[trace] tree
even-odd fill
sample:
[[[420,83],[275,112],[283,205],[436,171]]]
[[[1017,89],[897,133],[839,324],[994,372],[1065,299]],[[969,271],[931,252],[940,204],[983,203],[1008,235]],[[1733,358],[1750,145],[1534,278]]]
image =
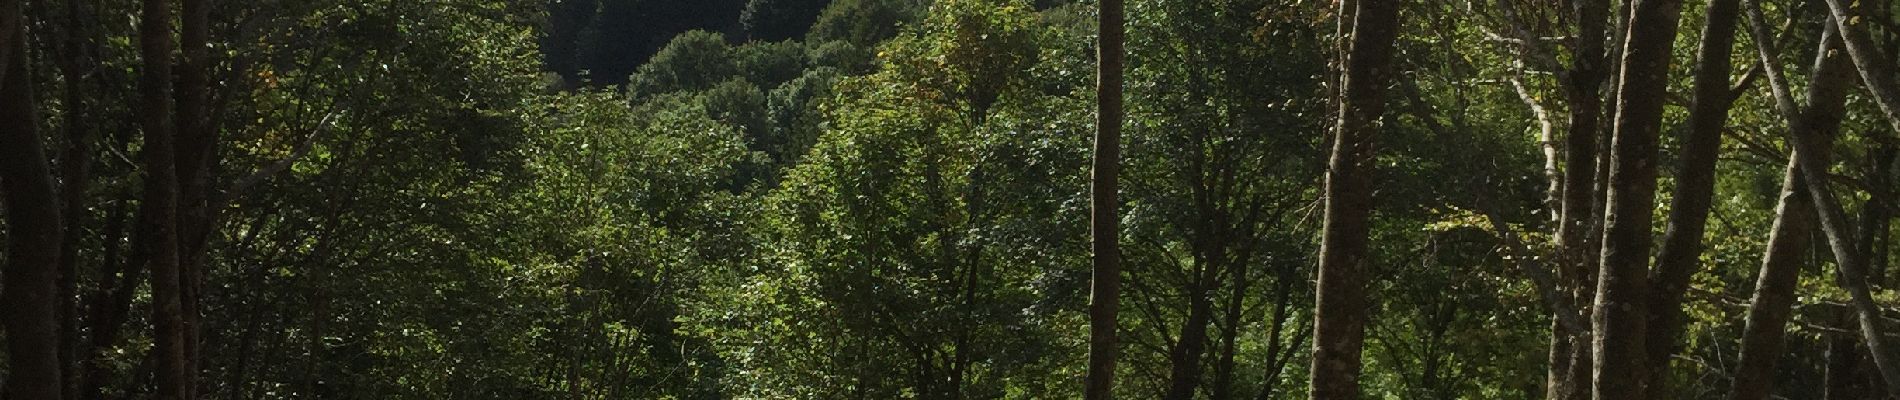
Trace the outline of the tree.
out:
[[[1605,216],[1603,255],[1598,277],[1593,324],[1594,397],[1598,399],[1641,399],[1646,392],[1647,356],[1645,349],[1651,228],[1656,180],[1655,161],[1672,50],[1681,4],[1675,0],[1645,0],[1634,2],[1618,89]]]
[[[1812,184],[1800,172],[1792,156],[1784,175],[1772,230],[1750,302],[1734,379],[1728,395],[1730,400],[1763,400],[1770,397],[1777,362],[1783,355],[1783,343],[1804,255],[1810,250],[1815,220],[1812,198],[1806,194]],[[1817,131],[1795,134],[1822,138],[1821,143],[1831,145],[1845,113],[1845,97],[1851,85],[1851,65],[1842,52],[1837,30],[1828,26],[1822,35],[1807,91],[1808,104],[1799,117],[1806,121],[1799,126]],[[1759,13],[1752,4],[1748,11],[1751,28],[1758,25]],[[1822,154],[1807,160],[1826,162],[1832,159],[1831,154]],[[1766,29],[1753,29],[1756,38],[1765,33]],[[1759,42],[1756,47],[1773,45]]]
[[[7,341],[9,376],[2,390],[12,397],[61,400],[64,382],[61,375],[66,369],[60,358],[61,329],[59,292],[56,283],[60,274],[60,246],[63,236],[60,202],[53,173],[41,141],[35,109],[33,76],[30,71],[24,29],[14,22],[21,19],[18,5],[10,2],[0,6],[0,49],[0,71],[0,92],[8,93],[0,101],[0,157],[0,190],[5,194],[7,245],[4,282],[0,282],[0,305]]]
[[[1317,400],[1350,400],[1358,398],[1361,355],[1367,319],[1366,288],[1369,281],[1368,235],[1372,192],[1373,140],[1384,112],[1385,87],[1391,78],[1393,43],[1398,29],[1400,0],[1357,0],[1351,19],[1350,45],[1344,60],[1343,87],[1333,150],[1326,182],[1325,218],[1319,259],[1311,385],[1311,398]]]
[[[1868,287],[1865,265],[1868,261],[1854,250],[1855,242],[1838,199],[1826,183],[1829,179],[1828,165],[1817,157],[1828,151],[1817,134],[1822,132],[1807,126],[1791,94],[1782,71],[1772,60],[1779,59],[1778,48],[1765,41],[1757,46],[1775,98],[1776,107],[1790,126],[1790,140],[1794,148],[1794,159],[1800,173],[1810,184],[1807,188],[1819,224],[1838,268],[1837,281],[1850,294],[1850,304],[1858,315],[1859,329],[1867,349],[1886,384],[1890,396],[1900,396],[1900,367],[1889,353],[1883,337],[1882,318]],[[1760,15],[1759,4],[1751,0],[1749,14],[1751,27],[1758,37],[1765,37],[1769,31]],[[1854,55],[1851,25],[1840,23],[1837,31],[1850,55]],[[1834,19],[1843,20],[1843,9],[1835,8]]]
[[[1122,117],[1123,8],[1121,0],[1104,0],[1098,6],[1098,42],[1096,133],[1094,142],[1090,189],[1091,193],[1091,289],[1089,301],[1090,338],[1085,397],[1090,400],[1106,400],[1112,398],[1118,346],[1117,329],[1121,272],[1118,185],[1119,158]]]
[[[1690,123],[1680,156],[1680,164],[1675,172],[1675,188],[1668,217],[1668,225],[1657,253],[1649,297],[1645,363],[1652,367],[1646,398],[1674,398],[1668,386],[1671,357],[1679,350],[1685,316],[1683,302],[1692,277],[1699,271],[1705,233],[1715,191],[1715,167],[1730,109],[1738,93],[1730,84],[1731,55],[1739,12],[1739,0],[1719,0],[1709,2],[1697,55]]]
[[[153,313],[153,336],[155,343],[157,398],[172,400],[189,399],[189,381],[194,374],[189,371],[187,327],[183,307],[184,298],[178,242],[178,186],[172,92],[172,49],[170,4],[163,0],[145,0],[142,4],[139,41],[142,64],[140,83],[139,111],[144,140],[143,152],[145,179],[140,214],[141,260],[152,273]]]

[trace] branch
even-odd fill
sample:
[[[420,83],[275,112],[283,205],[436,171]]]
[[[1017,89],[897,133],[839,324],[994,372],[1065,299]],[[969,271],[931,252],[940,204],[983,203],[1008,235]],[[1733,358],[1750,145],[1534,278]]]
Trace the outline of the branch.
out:
[[[332,121],[337,113],[332,111],[320,119],[310,133],[286,156],[238,180],[225,190],[223,202],[227,203],[240,194],[245,193],[267,179],[287,169],[296,162],[303,158],[314,149],[315,145],[328,131]]]

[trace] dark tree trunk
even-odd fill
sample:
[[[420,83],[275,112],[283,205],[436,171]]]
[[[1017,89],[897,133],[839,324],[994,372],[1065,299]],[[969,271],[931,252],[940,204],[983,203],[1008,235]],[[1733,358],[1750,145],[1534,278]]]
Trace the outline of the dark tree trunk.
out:
[[[0,191],[4,191],[8,243],[3,285],[0,289],[0,316],[6,332],[9,372],[4,391],[9,397],[23,399],[61,399],[64,366],[60,360],[61,331],[59,289],[60,251],[63,238],[60,200],[53,173],[41,141],[34,108],[32,76],[29,72],[23,28],[16,22],[8,26],[1,26],[0,47],[13,54],[9,59],[0,51],[0,70],[6,71],[0,80],[0,130]],[[0,4],[0,22],[18,21],[20,9],[16,4]]]
[[[1254,400],[1269,400],[1281,379],[1281,371],[1296,349],[1300,346],[1299,340],[1283,344],[1285,326],[1290,318],[1292,285],[1295,274],[1291,269],[1282,268],[1276,276],[1275,286],[1274,311],[1268,323],[1267,348],[1266,346],[1267,358],[1264,364],[1264,372],[1261,382],[1261,389]]]
[[[1860,400],[1876,398],[1878,390],[1873,387],[1875,378],[1867,374],[1873,367],[1867,359],[1864,347],[1860,346],[1859,340],[1851,334],[1830,332],[1822,336],[1827,345],[1822,399],[1827,400]],[[1854,323],[1854,315],[1852,310],[1847,308],[1835,308],[1833,325],[1850,329]]]
[[[181,15],[180,53],[182,57],[178,66],[176,88],[177,119],[175,168],[178,188],[177,220],[178,262],[182,330],[184,338],[184,392],[187,398],[197,398],[196,378],[200,360],[203,271],[211,221],[209,202],[211,197],[210,173],[215,134],[211,129],[209,114],[210,64],[208,46],[210,0],[182,0]]]
[[[1658,140],[1672,54],[1681,7],[1681,0],[1638,0],[1633,4],[1619,81],[1604,225],[1605,232],[1593,319],[1594,398],[1606,400],[1641,400],[1646,392],[1647,354],[1645,348],[1650,257]]]
[[[1361,395],[1358,380],[1362,365],[1361,354],[1369,310],[1366,289],[1369,284],[1368,234],[1372,204],[1371,192],[1374,157],[1373,140],[1385,110],[1385,89],[1391,78],[1393,46],[1399,22],[1400,0],[1357,0],[1345,68],[1335,141],[1326,182],[1326,194],[1322,244],[1319,257],[1310,398],[1317,400],[1355,400]]]
[[[1795,150],[1795,159],[1801,173],[1810,183],[1807,192],[1812,201],[1817,219],[1838,268],[1836,278],[1850,296],[1850,304],[1859,314],[1860,330],[1868,350],[1892,397],[1900,394],[1900,369],[1890,355],[1883,335],[1882,318],[1866,283],[1866,259],[1857,254],[1849,223],[1837,198],[1827,184],[1829,164],[1819,159],[1819,155],[1832,150],[1824,146],[1825,139],[1802,118],[1780,67],[1773,62],[1780,58],[1772,43],[1757,45],[1778,107],[1788,122]],[[1761,37],[1768,29],[1757,4],[1751,2],[1749,12],[1751,28]],[[1853,48],[1845,28],[1840,33],[1851,56]]]
[[[1553,313],[1574,313],[1579,320],[1591,314],[1587,296],[1594,286],[1595,264],[1586,240],[1599,193],[1595,190],[1598,138],[1601,131],[1602,90],[1607,62],[1604,40],[1610,4],[1603,0],[1578,0],[1572,2],[1578,29],[1572,56],[1573,62],[1566,88],[1570,103],[1569,126],[1566,135],[1562,199],[1558,226],[1555,233],[1559,244],[1559,279],[1576,310],[1553,310]],[[1584,400],[1589,398],[1589,363],[1587,348],[1589,332],[1563,328],[1561,323],[1553,318],[1550,340],[1549,370],[1546,384],[1547,398],[1551,400]]]
[[[1208,278],[1221,268],[1212,260],[1219,256],[1209,249],[1201,249],[1195,264],[1202,271],[1195,271],[1194,281],[1188,289],[1189,309],[1188,315],[1180,330],[1179,339],[1170,350],[1169,360],[1171,364],[1168,389],[1162,398],[1166,400],[1192,400],[1199,384],[1202,373],[1202,362],[1209,337],[1208,326],[1213,316],[1213,304],[1210,294],[1217,281]],[[1202,247],[1217,249],[1222,247],[1210,245]]]
[[[16,37],[24,37],[24,31],[23,27],[25,20],[22,10],[22,0],[0,0],[0,83],[11,71],[12,62],[11,57],[17,50],[12,44]],[[16,52],[25,53],[23,44]]]
[[[1875,143],[1870,140],[1868,152],[1868,169],[1865,180],[1870,193],[1861,211],[1860,231],[1857,235],[1860,253],[1869,259],[1867,280],[1870,287],[1881,287],[1886,285],[1885,275],[1887,270],[1889,238],[1891,229],[1892,207],[1892,196],[1897,195],[1892,190],[1891,172],[1896,153],[1892,144]]]
[[[72,228],[65,230],[60,251],[60,270],[59,287],[61,332],[60,357],[63,362],[63,394],[67,400],[77,400],[84,384],[79,361],[85,359],[81,351],[79,324],[78,294],[80,247],[84,245],[84,228],[91,217],[87,208],[95,128],[89,120],[98,116],[78,111],[90,109],[86,94],[85,66],[90,64],[90,24],[83,19],[91,15],[86,1],[66,0],[63,38],[58,69],[65,83],[63,104],[69,105],[63,116],[67,144],[61,160],[61,191],[64,223]]]
[[[1712,205],[1715,182],[1715,167],[1730,109],[1735,98],[1730,88],[1731,57],[1739,11],[1739,0],[1711,0],[1705,12],[1705,24],[1698,49],[1689,131],[1681,149],[1681,163],[1675,173],[1675,185],[1667,227],[1656,260],[1655,274],[1648,303],[1647,362],[1651,370],[1647,398],[1658,399],[1675,398],[1669,390],[1670,359],[1680,348],[1680,339],[1685,317],[1682,304],[1692,276],[1698,271],[1706,225]]]
[[[140,224],[142,254],[151,272],[156,391],[154,398],[166,400],[188,400],[187,383],[189,379],[185,320],[183,316],[177,230],[177,199],[178,195],[171,95],[172,85],[170,4],[163,0],[143,0],[139,41],[142,60],[140,99],[141,126],[144,132],[144,194],[141,201]]]
[[[1244,301],[1251,283],[1248,268],[1249,263],[1241,262],[1230,267],[1230,278],[1234,283],[1231,295],[1225,299],[1221,326],[1225,326],[1219,339],[1220,350],[1215,361],[1214,382],[1210,392],[1210,400],[1230,400],[1234,398],[1234,373],[1238,348],[1238,335],[1243,322]]]
[[[111,370],[103,363],[105,352],[117,343],[141,275],[139,269],[126,269],[141,265],[122,257],[126,216],[125,206],[115,201],[110,207],[103,236],[104,248],[98,283],[90,295],[87,320],[89,336],[87,346],[82,352],[83,365],[81,369],[79,396],[86,399],[103,399],[101,391]]]
[[[1118,175],[1122,113],[1122,88],[1124,13],[1122,0],[1101,0],[1099,4],[1099,27],[1096,135],[1094,141],[1091,181],[1091,291],[1089,303],[1090,333],[1088,363],[1085,386],[1085,400],[1106,400],[1112,397],[1118,347],[1117,320],[1121,274],[1121,256],[1119,250]]]

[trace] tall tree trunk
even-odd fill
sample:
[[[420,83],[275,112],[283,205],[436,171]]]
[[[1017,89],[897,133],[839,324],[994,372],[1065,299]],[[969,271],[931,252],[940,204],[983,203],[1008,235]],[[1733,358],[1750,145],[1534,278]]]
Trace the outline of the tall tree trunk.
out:
[[[1795,294],[1802,256],[1809,253],[1814,221],[1812,197],[1807,196],[1808,180],[1801,175],[1795,161],[1790,159],[1768,246],[1749,308],[1741,343],[1741,352],[1729,396],[1730,400],[1766,400],[1771,393],[1776,361],[1782,356],[1782,342]],[[1840,51],[1840,40],[1831,27],[1825,31],[1813,68],[1807,95],[1810,103],[1801,117],[1808,121],[1801,126],[1818,131],[1802,135],[1820,137],[1823,145],[1831,145],[1844,115],[1845,95],[1851,84],[1851,66]],[[1751,6],[1749,22],[1754,36],[1770,34],[1756,11]],[[1825,153],[1816,155],[1815,159],[1825,163],[1832,156]]]
[[[1689,130],[1681,151],[1681,163],[1675,173],[1675,186],[1667,226],[1658,255],[1648,303],[1647,362],[1651,369],[1647,398],[1657,399],[1674,398],[1669,388],[1670,359],[1680,348],[1680,338],[1686,316],[1681,306],[1692,277],[1698,269],[1706,225],[1712,205],[1715,182],[1715,168],[1727,119],[1735,97],[1730,87],[1731,56],[1739,13],[1739,0],[1711,0],[1705,12],[1705,23],[1699,44]]]
[[[178,195],[171,97],[172,51],[170,6],[165,0],[143,0],[139,41],[142,60],[140,99],[141,126],[144,132],[143,156],[145,177],[140,226],[146,262],[152,274],[153,335],[156,355],[155,378],[157,386],[156,399],[181,400],[188,398],[187,387],[188,373],[186,325],[182,313],[177,228],[177,199]]]
[[[1879,311],[1866,284],[1866,259],[1856,253],[1845,213],[1834,193],[1827,185],[1829,165],[1818,159],[1817,155],[1832,150],[1823,146],[1824,141],[1800,114],[1781,69],[1772,61],[1780,58],[1772,43],[1763,41],[1758,47],[1778,108],[1788,122],[1795,150],[1795,158],[1801,174],[1811,183],[1807,191],[1813,202],[1815,213],[1838,268],[1837,279],[1850,296],[1850,303],[1858,313],[1862,336],[1891,396],[1900,396],[1900,365],[1895,365],[1883,336]],[[1751,1],[1749,12],[1751,28],[1759,36],[1768,31],[1757,4]],[[1840,24],[1840,33],[1851,56],[1853,47],[1847,29],[1852,25]],[[1846,15],[1837,10],[1836,18]]]
[[[183,383],[186,398],[197,398],[196,380],[200,361],[203,271],[211,220],[209,203],[211,196],[210,171],[215,134],[211,129],[209,114],[210,64],[208,46],[210,0],[182,0],[181,12],[180,59],[177,74],[176,100],[177,110],[176,129],[177,143],[175,166],[178,185],[178,263],[182,330],[184,337],[184,358],[186,379]]]
[[[1604,228],[1605,232],[1593,320],[1594,397],[1605,400],[1641,400],[1646,392],[1646,310],[1656,172],[1657,145],[1681,0],[1634,0],[1619,80]]]
[[[1094,141],[1091,181],[1091,291],[1089,305],[1090,331],[1088,362],[1085,386],[1085,400],[1106,400],[1112,397],[1118,347],[1117,320],[1121,274],[1121,256],[1119,250],[1118,175],[1122,113],[1122,92],[1124,24],[1122,0],[1101,0],[1098,5],[1099,29],[1096,134]]]
[[[1594,264],[1585,237],[1592,223],[1592,210],[1599,196],[1595,189],[1597,145],[1599,135],[1606,59],[1605,40],[1610,6],[1608,0],[1574,0],[1572,12],[1578,25],[1566,93],[1570,103],[1565,143],[1562,201],[1558,213],[1560,222],[1555,232],[1559,246],[1559,278],[1577,309],[1552,311],[1573,313],[1580,319],[1591,314],[1586,295],[1594,285]],[[1546,397],[1551,400],[1583,400],[1589,398],[1588,352],[1583,350],[1589,341],[1589,332],[1566,329],[1553,317],[1550,339],[1551,345]]]
[[[58,281],[60,272],[60,250],[63,237],[59,194],[37,127],[32,77],[28,69],[25,30],[16,22],[0,35],[0,47],[12,52],[10,59],[0,54],[0,70],[7,70],[0,80],[0,130],[0,191],[4,191],[8,245],[3,285],[0,289],[0,315],[6,334],[10,375],[3,388],[9,397],[23,399],[61,399],[63,366],[59,357],[61,325],[59,317]],[[20,10],[16,4],[0,4],[0,19],[18,21]]]
[[[1356,0],[1350,45],[1345,64],[1341,101],[1335,133],[1336,137],[1327,176],[1322,245],[1319,256],[1310,398],[1316,400],[1355,400],[1361,395],[1358,380],[1362,364],[1361,355],[1369,309],[1366,288],[1369,284],[1368,234],[1372,204],[1371,182],[1374,159],[1373,140],[1385,110],[1385,89],[1391,78],[1393,46],[1399,22],[1400,0]]]
[[[61,191],[64,223],[72,228],[65,230],[60,250],[60,270],[59,287],[61,332],[60,357],[64,363],[62,392],[66,400],[76,400],[80,395],[84,374],[80,372],[82,356],[79,330],[78,285],[80,247],[84,245],[85,229],[90,216],[87,207],[95,130],[89,118],[97,116],[78,111],[90,109],[85,93],[92,86],[86,84],[85,67],[90,64],[90,25],[84,19],[92,14],[84,0],[65,0],[63,38],[58,67],[65,83],[63,104],[68,105],[63,117],[67,145],[61,160]]]

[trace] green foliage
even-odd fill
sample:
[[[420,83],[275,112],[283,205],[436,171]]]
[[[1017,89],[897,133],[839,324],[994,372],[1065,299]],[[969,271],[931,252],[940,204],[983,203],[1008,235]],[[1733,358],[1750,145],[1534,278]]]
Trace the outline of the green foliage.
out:
[[[806,37],[807,41],[818,43],[833,41],[845,41],[861,47],[870,47],[897,35],[903,25],[914,22],[924,15],[927,2],[916,0],[833,0],[823,10]]]
[[[647,63],[641,66],[629,79],[628,90],[640,99],[680,91],[705,90],[721,82],[726,78],[738,72],[731,49],[721,33],[703,31],[690,31],[675,37]]]
[[[324,1],[220,5],[214,35],[220,197],[205,278],[201,394],[207,398],[1053,399],[1078,397],[1087,339],[1090,139],[1095,123],[1095,2],[1059,0],[768,0]],[[1129,2],[1121,211],[1124,270],[1118,398],[1155,398],[1174,383],[1174,368],[1194,362],[1197,398],[1302,399],[1311,342],[1313,276],[1338,52],[1332,3],[1265,0],[1141,0]],[[1541,395],[1551,321],[1524,266],[1549,266],[1554,247],[1536,103],[1561,133],[1567,108],[1561,78],[1524,59],[1508,28],[1459,4],[1407,4],[1395,82],[1379,138],[1372,263],[1376,281],[1362,380],[1368,398],[1532,398]],[[141,255],[106,248],[130,243],[139,185],[134,1],[109,0],[84,27],[100,37],[75,43],[98,60],[83,82],[67,82],[49,58],[63,53],[64,10],[30,10],[29,34],[47,133],[74,120],[102,133],[83,219],[78,290],[87,323],[117,265],[138,282]],[[1787,149],[1781,120],[1757,82],[1739,98],[1718,170],[1715,209],[1689,304],[1688,345],[1668,377],[1689,399],[1718,396],[1773,219]],[[1829,257],[1817,251],[1803,277],[1780,384],[1790,398],[1815,397],[1841,299]],[[150,394],[149,289],[134,285],[121,338],[98,349],[104,393],[127,399]],[[1891,135],[1870,99],[1853,96],[1835,170],[1854,212],[1872,203],[1868,159]],[[1772,1],[1770,11],[1795,16],[1789,46],[1812,47],[1820,21]],[[1539,31],[1563,25],[1555,10],[1520,4]],[[77,103],[47,92],[78,89]],[[1789,50],[1789,66],[1813,55]],[[1686,85],[1686,61],[1671,76]]]

